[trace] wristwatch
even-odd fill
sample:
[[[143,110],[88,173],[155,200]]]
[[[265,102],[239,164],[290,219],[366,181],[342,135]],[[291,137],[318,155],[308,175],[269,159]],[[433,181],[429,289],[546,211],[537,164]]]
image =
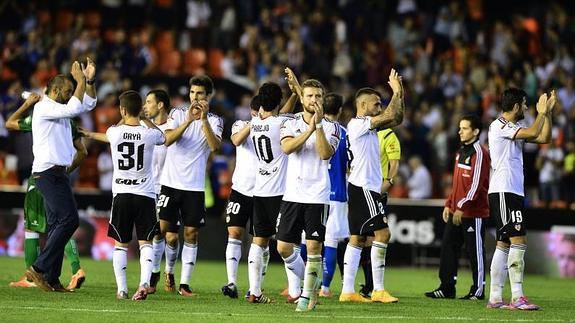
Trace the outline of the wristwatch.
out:
[[[386,178],[386,179],[390,184],[392,187],[394,185],[394,181],[393,178],[389,177],[391,178]]]

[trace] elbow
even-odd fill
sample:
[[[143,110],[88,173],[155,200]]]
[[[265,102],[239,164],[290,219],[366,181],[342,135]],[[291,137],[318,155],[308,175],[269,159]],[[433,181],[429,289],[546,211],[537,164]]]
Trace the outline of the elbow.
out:
[[[13,121],[8,120],[5,124],[6,129],[12,131],[14,131],[19,130],[18,123]]]
[[[331,159],[332,155],[333,155],[332,152],[325,152],[320,154],[320,158],[323,160],[327,160]]]

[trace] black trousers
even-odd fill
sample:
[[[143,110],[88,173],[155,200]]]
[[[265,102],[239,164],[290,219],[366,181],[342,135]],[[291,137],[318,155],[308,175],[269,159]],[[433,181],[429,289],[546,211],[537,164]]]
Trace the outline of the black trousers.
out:
[[[458,226],[454,225],[451,216],[444,230],[441,249],[439,277],[441,281],[441,288],[444,290],[455,290],[457,279],[458,263],[462,246],[465,245],[465,250],[467,254],[472,272],[473,280],[473,285],[470,290],[471,293],[475,293],[476,297],[484,294],[486,260],[485,255],[484,243],[485,231],[485,220],[480,218],[462,218],[462,223]]]
[[[40,253],[34,265],[37,268],[44,273],[44,278],[48,283],[53,284],[57,282],[61,273],[62,264],[65,246],[79,225],[79,219],[76,204],[70,184],[68,175],[63,167],[54,167],[45,171],[33,174],[36,178],[36,186],[43,195],[48,227],[46,244],[44,248]]]

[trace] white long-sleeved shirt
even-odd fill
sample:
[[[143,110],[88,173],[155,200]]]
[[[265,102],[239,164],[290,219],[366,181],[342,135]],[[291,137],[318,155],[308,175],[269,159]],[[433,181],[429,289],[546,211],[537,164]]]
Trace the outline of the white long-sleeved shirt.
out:
[[[96,105],[97,99],[84,94],[82,102],[74,96],[65,104],[58,103],[46,96],[44,96],[42,100],[35,104],[32,122],[33,148],[34,159],[32,167],[32,173],[44,171],[56,165],[63,166],[71,166],[75,153],[73,143],[70,119],[84,112],[92,110]]]

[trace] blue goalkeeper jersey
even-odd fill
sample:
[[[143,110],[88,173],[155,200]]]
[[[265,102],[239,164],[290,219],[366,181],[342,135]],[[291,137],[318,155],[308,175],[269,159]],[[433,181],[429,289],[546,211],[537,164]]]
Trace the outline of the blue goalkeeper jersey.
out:
[[[347,202],[347,182],[346,178],[349,160],[347,150],[347,132],[345,128],[338,124],[340,129],[342,141],[341,139],[336,151],[330,160],[329,167],[329,172],[331,187],[330,200],[332,201]]]

